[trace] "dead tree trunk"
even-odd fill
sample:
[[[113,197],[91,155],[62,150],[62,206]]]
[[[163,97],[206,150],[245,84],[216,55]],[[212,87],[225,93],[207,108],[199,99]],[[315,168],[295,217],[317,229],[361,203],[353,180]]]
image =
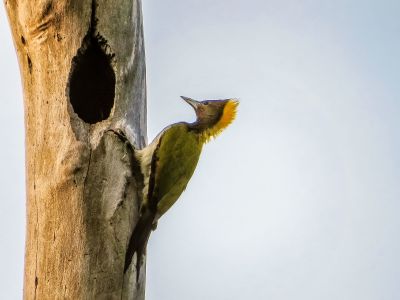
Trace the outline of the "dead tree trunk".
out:
[[[146,131],[145,70],[141,7],[140,0],[83,0],[79,1],[59,0],[4,0],[8,15],[18,56],[23,84],[25,109],[27,196],[27,225],[24,286],[24,299],[144,299],[145,268],[141,268],[138,284],[133,266],[124,274],[124,261],[127,244],[138,217],[142,179],[133,155],[133,147],[144,147]]]

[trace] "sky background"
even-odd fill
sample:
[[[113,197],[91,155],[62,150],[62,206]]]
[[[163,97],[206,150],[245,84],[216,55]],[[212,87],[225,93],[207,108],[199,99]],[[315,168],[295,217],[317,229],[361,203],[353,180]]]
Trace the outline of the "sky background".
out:
[[[238,119],[219,137],[205,146],[196,172],[181,199],[160,221],[150,240],[148,252],[147,300],[219,299],[326,300],[400,300],[400,118],[400,2],[396,0],[369,1],[347,0],[327,1],[295,0],[143,0],[148,84],[148,135],[150,141],[166,125],[179,121],[194,121],[194,115],[190,107],[179,99],[179,94],[199,99],[240,98]],[[22,292],[25,215],[23,108],[19,71],[3,6],[0,4],[0,85],[1,97],[0,124],[1,156],[0,181],[0,277],[2,299],[21,299]]]

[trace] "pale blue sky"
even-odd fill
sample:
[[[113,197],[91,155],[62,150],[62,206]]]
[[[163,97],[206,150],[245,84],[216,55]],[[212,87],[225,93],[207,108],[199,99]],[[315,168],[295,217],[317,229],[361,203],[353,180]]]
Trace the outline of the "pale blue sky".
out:
[[[179,95],[201,98],[238,97],[241,101],[237,121],[216,140],[206,146],[196,172],[186,191],[177,204],[160,222],[150,241],[148,262],[147,295],[149,300],[213,299],[330,300],[396,300],[400,298],[400,220],[398,216],[400,209],[400,120],[400,1],[353,1],[183,0],[143,0],[148,79],[148,128],[150,141],[165,125],[182,120],[191,121],[194,117],[192,110],[179,99]],[[0,8],[0,84],[3,108],[0,112],[0,140],[7,141],[0,149],[3,165],[0,175],[0,237],[3,242],[0,248],[0,280],[4,299],[19,299],[22,291],[23,241],[24,236],[23,117],[19,73],[3,8]]]

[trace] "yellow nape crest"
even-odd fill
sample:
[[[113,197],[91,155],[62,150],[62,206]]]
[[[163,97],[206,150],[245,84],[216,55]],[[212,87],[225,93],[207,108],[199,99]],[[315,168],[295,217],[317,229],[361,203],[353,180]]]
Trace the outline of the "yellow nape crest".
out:
[[[228,126],[233,122],[236,117],[237,109],[239,103],[240,102],[235,99],[229,99],[225,105],[220,119],[219,120],[216,124],[202,133],[202,138],[204,142],[208,142],[211,138],[215,138],[217,136]]]

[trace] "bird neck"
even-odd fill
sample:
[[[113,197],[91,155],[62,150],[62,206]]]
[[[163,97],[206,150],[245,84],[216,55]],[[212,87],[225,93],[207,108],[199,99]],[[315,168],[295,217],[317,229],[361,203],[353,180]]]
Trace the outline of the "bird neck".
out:
[[[198,138],[200,143],[203,144],[208,142],[215,134],[213,133],[213,129],[214,125],[207,124],[207,123],[201,120],[197,119],[196,122],[188,124],[189,130],[195,133]]]
[[[196,121],[196,122],[189,124],[189,129],[195,132],[199,139],[200,143],[204,144],[211,140],[211,139],[216,137],[216,136],[224,129],[219,127],[217,123],[211,126]]]

